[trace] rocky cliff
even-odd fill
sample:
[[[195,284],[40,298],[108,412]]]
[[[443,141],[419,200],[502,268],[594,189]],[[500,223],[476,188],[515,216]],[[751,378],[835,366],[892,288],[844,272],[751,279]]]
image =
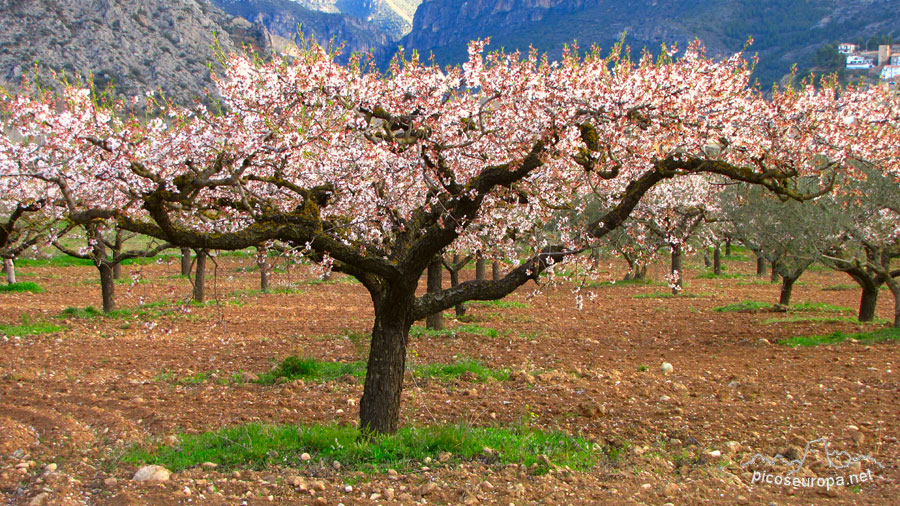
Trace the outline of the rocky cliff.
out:
[[[215,61],[213,46],[216,33],[223,49],[228,52],[248,42],[261,47],[266,45],[266,35],[263,27],[232,17],[202,0],[0,0],[0,66],[0,80],[13,87],[21,82],[23,73],[31,72],[36,62],[44,79],[48,77],[47,68],[65,72],[69,75],[92,73],[97,84],[113,83],[119,93],[132,95],[159,88],[182,103],[204,94],[204,88],[210,85],[208,64]]]
[[[352,16],[338,12],[324,12],[320,10],[312,10],[290,0],[211,0],[216,5],[231,15],[239,16],[264,26],[272,33],[292,41],[298,34],[298,27],[302,27],[305,36],[312,36],[321,43],[326,44],[333,38],[337,43],[345,42],[344,58],[355,52],[371,52],[380,59],[389,51],[390,38],[381,30],[370,23]]]

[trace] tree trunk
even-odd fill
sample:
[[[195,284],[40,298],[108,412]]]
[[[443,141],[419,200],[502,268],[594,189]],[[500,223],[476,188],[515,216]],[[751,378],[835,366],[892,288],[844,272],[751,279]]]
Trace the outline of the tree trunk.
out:
[[[879,292],[878,287],[873,283],[863,283],[862,286],[863,289],[861,297],[858,318],[859,322],[869,322],[874,320]]]
[[[479,253],[476,259],[475,270],[475,274],[476,280],[481,281],[485,279],[485,262],[483,257]]]
[[[188,248],[181,248],[181,276],[190,276],[191,270],[191,250]]]
[[[395,433],[398,427],[402,389],[410,324],[408,320],[414,299],[414,289],[406,290],[389,287],[384,294],[373,295],[375,310],[375,322],[373,328],[363,394],[360,404],[360,429],[363,435],[384,433],[388,434]]]
[[[494,261],[493,263],[492,261],[492,278],[495,282],[500,280],[501,276],[501,271],[500,264],[498,261]]]
[[[677,296],[683,289],[682,252],[680,246],[672,246],[671,268],[671,272],[673,279],[673,284],[672,293]]]
[[[708,250],[704,252],[704,257],[703,257],[705,269],[711,267],[712,263],[709,255]]]
[[[205,270],[207,255],[207,250],[195,250],[196,256],[196,262],[194,283],[193,290],[193,300],[197,302],[204,302],[205,298]]]
[[[893,328],[900,328],[900,282],[894,279],[887,280],[888,287],[893,295],[894,303],[894,313]]]
[[[725,255],[727,256],[731,256],[732,254],[731,240],[730,239],[726,239],[726,243]]]
[[[782,283],[780,295],[779,304],[783,306],[789,306],[791,298],[793,286],[797,278],[796,277],[792,277],[782,276]]]
[[[713,256],[713,264],[714,274],[718,276],[722,274],[721,251],[721,247],[717,244],[714,249]]]
[[[98,268],[100,275],[103,312],[108,313],[115,309],[115,294],[114,267],[107,262],[101,262]]]
[[[436,256],[429,264],[427,270],[427,292],[431,294],[439,294],[442,290],[442,272],[443,268],[441,262],[440,257]],[[440,330],[444,328],[443,316],[442,311],[426,316],[426,329]]]
[[[113,269],[112,274],[114,280],[116,280],[120,279],[121,275],[121,263],[117,262],[113,265]]]
[[[762,256],[757,254],[756,267],[756,273],[757,277],[764,277],[766,270],[766,260]]]
[[[450,281],[451,287],[456,287],[459,283],[459,274],[460,270],[459,266],[460,260],[458,253],[453,256],[453,269],[450,270]],[[466,307],[464,303],[460,303],[455,306],[455,313],[457,317],[461,317],[465,315]]]
[[[16,283],[15,265],[13,260],[8,258],[3,260],[4,271],[5,269],[8,284],[12,284]]]
[[[771,272],[770,278],[770,282],[773,283],[778,283],[781,278],[782,280],[782,278],[779,274],[776,269],[773,268]]]
[[[260,290],[264,293],[268,292],[268,273],[267,250],[264,248],[257,248],[257,263],[260,273]]]
[[[642,281],[646,279],[647,269],[647,264],[639,264],[637,269],[632,279],[638,281]]]

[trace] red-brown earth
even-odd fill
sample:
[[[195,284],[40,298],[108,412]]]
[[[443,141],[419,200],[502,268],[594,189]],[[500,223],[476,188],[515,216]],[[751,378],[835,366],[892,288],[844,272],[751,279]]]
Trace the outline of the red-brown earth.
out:
[[[430,504],[897,504],[900,496],[900,380],[898,343],[853,343],[793,349],[776,342],[791,336],[878,329],[879,325],[813,321],[762,323],[784,313],[714,313],[713,307],[744,300],[776,301],[779,287],[754,277],[750,260],[729,262],[729,272],[744,274],[737,279],[699,279],[700,267],[688,272],[687,298],[637,298],[633,295],[667,290],[661,285],[618,285],[593,288],[598,298],[578,311],[570,285],[547,288],[534,297],[530,284],[508,298],[526,307],[469,306],[470,322],[499,331],[495,337],[466,334],[411,339],[409,362],[423,364],[473,358],[493,367],[518,371],[510,381],[420,380],[406,377],[401,424],[465,423],[490,426],[519,423],[581,435],[603,447],[626,448],[619,460],[603,459],[590,471],[574,472],[558,468],[540,476],[518,465],[487,465],[478,461],[429,465],[394,476],[330,469],[317,464],[302,469],[222,470],[195,468],[178,472],[167,482],[152,484],[131,481],[137,466],[118,460],[127,448],[192,433],[245,423],[355,423],[361,383],[344,381],[273,384],[215,382],[235,374],[260,373],[290,354],[340,361],[360,360],[366,350],[345,336],[347,331],[367,332],[373,319],[370,299],[359,283],[301,284],[295,293],[234,295],[234,291],[256,289],[258,273],[237,271],[253,263],[249,258],[219,257],[215,275],[209,273],[209,293],[221,303],[183,309],[145,320],[55,318],[66,308],[100,304],[96,270],[88,266],[19,268],[20,281],[35,281],[46,290],[42,293],[0,293],[0,324],[48,320],[66,326],[58,333],[0,339],[0,492],[9,504],[366,504],[426,502]],[[757,453],[769,456],[826,436],[832,448],[875,458],[884,468],[863,463],[876,479],[859,487],[801,488],[753,484],[749,470],[741,465]],[[124,268],[126,276],[139,276],[143,283],[117,285],[117,306],[130,309],[157,300],[175,301],[191,291],[188,280],[173,278],[179,266],[174,262]],[[793,299],[856,307],[860,290],[842,286],[851,282],[844,274],[820,270],[804,273]],[[273,275],[272,287],[297,284],[314,276],[305,266]],[[890,295],[884,290],[877,316],[889,318]],[[205,372],[209,379],[195,385],[174,381]],[[610,259],[609,280],[621,276],[620,262]],[[804,472],[828,475],[820,462]],[[650,277],[661,280],[663,266],[656,266]],[[834,316],[830,313],[791,313],[795,316]],[[674,367],[669,374],[660,369],[665,361]],[[460,325],[447,314],[449,326]]]

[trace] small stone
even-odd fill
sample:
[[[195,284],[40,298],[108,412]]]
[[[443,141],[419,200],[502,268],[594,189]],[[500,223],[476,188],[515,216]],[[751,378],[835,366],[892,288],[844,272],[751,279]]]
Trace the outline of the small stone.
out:
[[[296,488],[306,488],[306,484],[305,479],[297,475],[293,475],[288,478],[288,484]]]
[[[136,472],[132,479],[139,482],[164,482],[169,480],[171,472],[162,466],[154,465],[149,465],[141,468]]]
[[[718,450],[715,450],[707,452],[708,455],[713,458],[717,458],[721,456],[722,452]]]
[[[315,504],[323,504],[321,505],[327,504],[327,500],[323,497],[317,497],[315,500]]]
[[[51,473],[56,471],[58,467],[59,466],[55,463],[50,463],[46,465],[44,469],[46,474],[47,473]]]
[[[726,448],[729,453],[734,454],[741,450],[741,445],[739,442],[733,441],[729,441],[724,444]]]
[[[337,470],[341,469],[341,465],[339,461],[336,460],[332,462],[331,465],[333,469]]]
[[[394,488],[387,488],[384,492],[384,497],[389,501],[393,501],[395,497],[395,492]]]
[[[448,462],[452,457],[452,454],[449,452],[442,452],[439,456],[438,458],[439,462],[444,463]]]
[[[300,457],[301,461],[306,462],[312,459],[309,453],[302,453]]]
[[[49,497],[49,493],[43,492],[32,498],[29,502],[27,506],[41,506],[45,505]]]
[[[491,482],[487,481],[483,481],[480,485],[482,489],[487,490],[491,490],[495,487],[494,486]]]
[[[400,502],[405,504],[413,501],[413,497],[408,493],[401,493],[397,498]]]
[[[183,491],[184,495],[189,496],[191,495],[191,489],[188,487],[184,487]]]
[[[389,469],[387,472],[388,478],[393,481],[396,481],[399,477],[399,473],[394,469]]]
[[[645,483],[641,485],[641,488],[645,490],[648,490],[652,488],[652,485],[649,483]]]
[[[201,464],[201,467],[207,470],[213,470],[217,468],[218,464],[211,462],[205,462]]]
[[[168,446],[173,446],[177,443],[177,439],[174,435],[170,435],[163,438],[163,440],[164,444]]]
[[[757,342],[759,345],[763,346],[767,346],[771,344],[767,339],[763,338],[759,338]]]
[[[382,498],[382,494],[378,493],[374,493],[369,496],[369,500],[376,501]]]
[[[418,495],[425,496],[436,492],[439,488],[437,484],[433,482],[429,482],[418,489]]]
[[[315,481],[313,484],[313,488],[316,490],[320,491],[324,491],[326,488],[325,482],[321,481]]]
[[[671,398],[670,397],[666,395],[662,395],[659,399],[662,402],[667,402],[671,400]]]
[[[668,483],[663,490],[663,494],[667,497],[672,497],[676,495],[679,489],[678,490],[678,485],[674,483]]]
[[[104,487],[108,488],[112,488],[116,486],[117,484],[117,479],[114,477],[108,477],[103,480],[103,483]]]
[[[661,369],[663,373],[670,373],[674,371],[674,368],[671,363],[665,362],[661,365]]]

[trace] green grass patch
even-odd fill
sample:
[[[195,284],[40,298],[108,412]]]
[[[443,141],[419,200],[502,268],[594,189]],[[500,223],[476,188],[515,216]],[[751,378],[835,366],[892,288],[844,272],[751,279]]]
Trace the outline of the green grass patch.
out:
[[[862,342],[878,342],[895,341],[900,339],[900,329],[896,328],[885,328],[869,332],[853,333],[849,334],[838,331],[827,335],[799,336],[786,339],[779,341],[779,344],[795,347],[802,346],[813,346],[839,343],[851,339]]]
[[[852,312],[855,310],[848,307],[832,305],[831,304],[815,302],[803,302],[789,307],[790,311],[808,311],[831,312]]]
[[[731,273],[723,272],[717,275],[712,271],[708,271],[701,274],[696,277],[698,279],[739,279],[745,276],[739,273]]]
[[[596,288],[622,286],[639,286],[664,285],[664,283],[654,281],[646,277],[644,278],[623,280],[607,281],[597,281],[593,280],[585,282],[583,286],[587,288]]]
[[[469,323],[450,328],[446,328],[439,330],[430,329],[420,326],[413,326],[410,330],[410,337],[419,338],[424,336],[431,337],[452,337],[464,333],[489,337],[494,338],[498,337],[502,334],[496,329]]]
[[[260,374],[257,382],[263,384],[271,384],[281,381],[292,381],[296,379],[319,381],[325,381],[334,380],[349,375],[359,379],[365,378],[366,368],[366,363],[362,361],[348,362],[350,363],[320,361],[313,358],[304,358],[292,356],[286,358],[278,366],[270,371]]]
[[[521,302],[514,301],[500,300],[492,300],[488,301],[472,301],[468,303],[472,305],[483,306],[488,306],[498,308],[520,308],[524,309],[530,307],[526,304]]]
[[[16,260],[15,263],[17,267],[57,267],[80,266],[94,266],[93,260],[74,257],[67,255],[52,256],[54,257],[33,259],[21,258]]]
[[[413,376],[420,378],[430,378],[442,380],[450,380],[468,376],[479,382],[487,381],[490,378],[500,381],[505,381],[509,379],[511,372],[507,369],[492,369],[486,366],[479,361],[470,359],[461,359],[454,363],[450,364],[430,364],[417,366],[412,369]]]
[[[0,325],[0,335],[5,335],[11,337],[19,337],[43,334],[50,334],[58,332],[64,327],[44,322],[32,322],[28,316],[23,314],[21,318],[21,323],[17,325]]]
[[[691,293],[683,292],[677,295],[670,292],[655,292],[651,293],[634,295],[633,298],[638,299],[658,299],[681,298],[698,298],[709,297],[713,294],[707,293]]]
[[[835,316],[831,317],[823,316],[790,316],[792,317],[774,318],[765,320],[761,322],[763,325],[767,325],[785,323],[848,323],[856,324],[865,323],[867,322],[859,322],[856,318],[850,317],[841,317]],[[885,320],[879,320],[876,322],[871,323],[881,323]]]
[[[330,381],[349,376],[361,381],[365,378],[367,366],[366,361],[341,362],[320,361],[314,358],[290,356],[284,359],[278,366],[267,372],[260,374],[256,382],[262,384],[272,384],[282,382],[288,382],[298,379],[320,382]],[[468,359],[460,359],[450,364],[425,364],[413,366],[408,369],[414,377],[447,381],[465,377],[477,382],[483,382],[491,378],[500,381],[508,380],[511,372],[507,369],[493,369],[476,360]]]
[[[357,279],[351,276],[345,275],[332,275],[331,279],[325,280],[318,278],[314,278],[300,281],[299,284],[304,285],[316,286],[317,285],[328,285],[348,283],[360,283]]]
[[[747,300],[736,303],[715,307],[711,310],[718,312],[753,312],[771,308],[773,304]]]
[[[141,257],[122,260],[121,265],[125,266],[138,265],[145,265],[154,264],[162,262],[166,262],[178,259],[180,259],[180,256],[168,254],[166,255],[160,255],[153,257]]]
[[[183,434],[175,446],[158,446],[149,450],[133,449],[122,457],[123,461],[137,465],[146,463],[162,465],[175,472],[198,466],[205,462],[215,462],[223,469],[247,468],[261,470],[270,466],[305,467],[299,456],[308,452],[315,462],[329,463],[338,460],[346,470],[378,472],[391,468],[402,470],[418,468],[427,457],[434,459],[446,451],[453,456],[447,465],[476,460],[502,464],[518,463],[528,465],[536,463],[546,472],[545,458],[555,465],[566,466],[576,470],[587,470],[594,466],[602,452],[595,452],[588,440],[557,431],[546,432],[524,426],[502,427],[472,427],[465,425],[416,426],[401,428],[395,435],[383,435],[361,440],[359,430],[353,427],[338,425],[313,425],[305,426],[248,424],[200,434]],[[485,447],[493,451],[486,454]]]
[[[33,282],[18,282],[13,284],[0,285],[0,293],[6,292],[8,293],[19,292],[23,292],[40,293],[44,291],[37,283]]]

